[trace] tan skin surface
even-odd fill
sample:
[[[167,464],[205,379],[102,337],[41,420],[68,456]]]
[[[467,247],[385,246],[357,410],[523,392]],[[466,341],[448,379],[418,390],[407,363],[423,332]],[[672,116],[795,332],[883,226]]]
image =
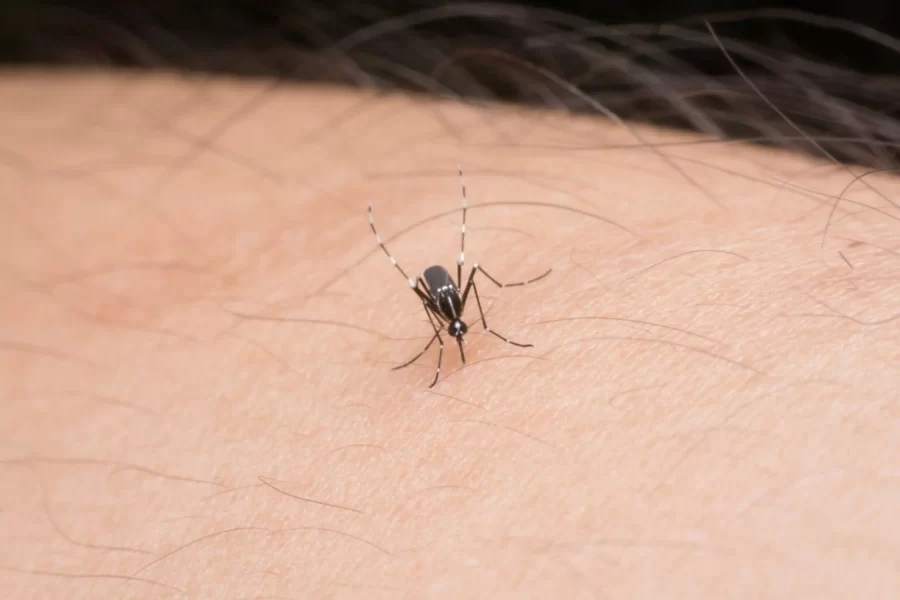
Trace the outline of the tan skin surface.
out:
[[[625,127],[586,118],[269,84],[124,76],[6,74],[0,82],[2,159],[0,403],[0,587],[3,598],[895,598],[900,567],[897,374],[900,367],[900,239],[896,207],[860,183],[839,204],[823,239],[836,194],[853,178],[846,169],[790,154],[729,144],[691,144],[692,136]],[[457,163],[466,168],[470,205],[466,257],[505,282],[530,278],[553,266],[553,274],[532,286],[501,290],[478,278],[491,328],[535,348],[513,348],[484,333],[474,302],[467,305],[467,366],[448,339],[441,382],[430,389],[437,348],[407,369],[390,371],[422,349],[431,332],[420,305],[374,242],[365,216],[368,198],[391,251],[411,275],[436,262],[455,271],[460,221]],[[900,197],[887,174],[866,179],[887,198]]]

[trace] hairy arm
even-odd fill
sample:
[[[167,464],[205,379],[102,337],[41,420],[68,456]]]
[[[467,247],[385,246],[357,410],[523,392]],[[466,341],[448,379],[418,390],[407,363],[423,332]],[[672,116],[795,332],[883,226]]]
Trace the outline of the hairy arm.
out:
[[[0,586],[12,597],[422,598],[769,597],[890,597],[898,571],[897,476],[898,269],[897,184],[888,174],[873,175],[836,200],[856,171],[797,155],[563,114],[265,83],[78,74],[45,76],[6,73],[0,82],[2,113],[0,300],[0,527],[7,541],[0,556]],[[432,389],[437,347],[406,369],[390,371],[422,350],[433,332],[418,301],[372,239],[365,211],[371,200],[382,238],[409,275],[437,263],[455,272],[461,217],[457,164],[464,166],[469,199],[466,257],[502,281],[523,281],[554,267],[550,276],[528,286],[500,290],[480,278],[479,291],[491,329],[534,348],[514,348],[483,332],[475,303],[468,303],[467,365],[448,342],[440,382]]]

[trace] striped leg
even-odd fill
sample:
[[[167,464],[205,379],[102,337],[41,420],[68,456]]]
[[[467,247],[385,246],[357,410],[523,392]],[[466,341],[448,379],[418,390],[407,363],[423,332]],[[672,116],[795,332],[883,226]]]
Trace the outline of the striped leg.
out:
[[[463,297],[464,301],[470,289],[474,291],[477,305],[479,309],[481,320],[485,330],[506,343],[520,347],[533,347],[533,344],[526,344],[513,341],[494,331],[487,325],[483,309],[474,279],[474,275],[479,268],[476,263],[470,273]]]
[[[462,214],[461,237],[461,248],[457,263],[458,268],[457,287],[461,289],[462,287],[461,275],[463,266],[465,262],[465,248],[466,222],[467,210],[468,206],[465,182],[463,176],[463,172],[461,167],[459,167],[459,175],[462,194]]]
[[[532,279],[525,281],[505,284],[498,281],[477,264],[475,264],[473,269],[479,270],[494,284],[501,288],[524,286],[540,280],[549,275],[552,270],[552,267],[542,274]]]
[[[368,204],[368,218],[370,227],[377,242],[392,264],[404,278],[412,289],[416,290],[416,283],[415,279],[409,277],[389,251],[383,242],[383,241],[375,226],[372,208],[371,199]]]

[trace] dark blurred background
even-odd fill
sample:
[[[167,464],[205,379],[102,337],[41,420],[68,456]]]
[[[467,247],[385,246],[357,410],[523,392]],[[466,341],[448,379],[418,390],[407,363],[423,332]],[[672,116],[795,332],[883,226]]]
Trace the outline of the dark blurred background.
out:
[[[401,88],[452,97],[500,99],[597,113],[597,102],[622,117],[699,130],[718,137],[739,137],[821,153],[804,135],[819,137],[833,157],[875,166],[893,166],[898,158],[896,139],[900,141],[900,68],[900,4],[883,0],[796,1],[777,5],[729,0],[642,0],[499,3],[405,0],[328,1],[322,0],[221,0],[217,2],[162,0],[0,0],[0,61],[10,64],[142,68],[262,76],[367,86],[378,89]],[[756,93],[729,63],[702,22],[709,17],[731,54],[763,94]]]
[[[532,21],[539,21],[541,11],[555,11],[604,25],[668,22],[727,11],[747,12],[721,26],[728,36],[763,43],[770,47],[814,57],[865,72],[896,73],[899,55],[864,39],[859,32],[849,33],[777,16],[777,11],[801,11],[871,27],[897,38],[900,33],[900,4],[886,0],[791,1],[774,4],[760,1],[712,0],[648,0],[527,2],[523,3],[470,3],[423,0],[318,1],[312,0],[222,0],[217,2],[190,0],[3,0],[0,4],[0,57],[4,62],[83,63],[153,66],[164,64],[203,69],[293,71],[285,65],[279,65],[279,50],[320,48],[379,21],[438,7],[471,15],[433,20],[419,31],[434,37],[515,43],[516,37],[497,23],[490,24],[473,15],[502,13],[533,9]],[[234,60],[235,51],[246,52],[244,60]],[[720,61],[710,61],[710,69],[717,69]]]

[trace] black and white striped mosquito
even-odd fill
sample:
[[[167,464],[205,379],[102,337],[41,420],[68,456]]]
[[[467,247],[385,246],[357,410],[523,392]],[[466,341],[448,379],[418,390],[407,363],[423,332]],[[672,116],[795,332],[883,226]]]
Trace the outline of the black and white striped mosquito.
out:
[[[527,285],[544,278],[551,272],[552,268],[539,276],[527,281],[507,284],[501,283],[487,272],[478,263],[474,263],[462,294],[462,269],[465,261],[466,218],[468,207],[465,184],[461,168],[459,174],[462,193],[461,249],[457,262],[457,280],[454,281],[449,271],[441,266],[429,266],[420,277],[413,278],[409,277],[388,250],[375,227],[371,201],[368,206],[369,223],[376,240],[392,264],[404,278],[412,290],[421,301],[434,333],[422,351],[405,363],[392,369],[396,370],[409,366],[422,356],[437,340],[440,346],[437,366],[434,379],[429,387],[433,387],[439,379],[444,348],[444,344],[441,335],[441,327],[446,327],[446,333],[457,341],[463,365],[466,361],[463,346],[468,327],[462,319],[470,292],[473,291],[485,331],[510,344],[520,347],[533,347],[533,344],[526,344],[515,342],[492,330],[487,325],[474,277],[479,270],[493,283],[501,288]]]

